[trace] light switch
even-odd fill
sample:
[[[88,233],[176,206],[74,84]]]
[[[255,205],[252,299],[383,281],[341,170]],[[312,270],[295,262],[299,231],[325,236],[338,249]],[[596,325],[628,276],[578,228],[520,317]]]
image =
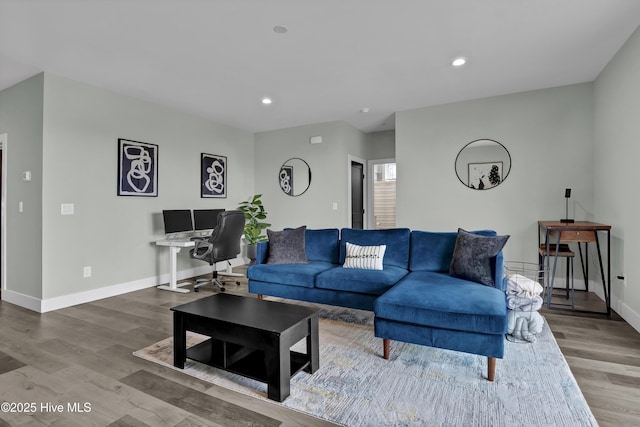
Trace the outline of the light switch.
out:
[[[32,172],[30,171],[23,171],[23,180],[26,182],[30,182],[32,179]]]
[[[337,202],[333,202],[332,205],[332,209],[334,210],[338,210],[338,204]]]
[[[74,215],[74,204],[72,203],[65,203],[61,204],[61,215]]]
[[[23,201],[19,201],[18,209],[20,213],[23,213],[24,211],[24,205]]]

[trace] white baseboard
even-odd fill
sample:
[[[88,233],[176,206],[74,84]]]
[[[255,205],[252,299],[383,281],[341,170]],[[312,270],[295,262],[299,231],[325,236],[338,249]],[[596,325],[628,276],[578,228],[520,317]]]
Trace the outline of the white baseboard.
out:
[[[632,309],[627,305],[621,301],[614,295],[611,299],[611,306],[613,310],[617,313],[632,327],[637,331],[640,332],[640,314]]]
[[[162,283],[168,283],[170,279],[170,274],[166,273],[159,276],[151,277],[105,287],[75,293],[46,299],[40,299],[9,290],[2,290],[2,300],[36,312],[43,313],[119,295],[139,290],[156,286]],[[211,273],[212,269],[209,265],[199,266],[199,267],[182,270],[176,273],[178,280],[182,280],[192,277]],[[231,260],[232,267],[247,264],[242,257]],[[217,264],[218,271],[224,271],[228,264],[226,262]]]
[[[2,300],[16,305],[33,311],[40,312],[41,302],[42,300],[34,297],[10,290],[4,289],[2,292]]]
[[[614,295],[611,295],[611,308],[631,326],[637,331],[640,332],[640,313],[636,312]],[[604,302],[605,298],[603,288],[601,283],[593,280],[589,280],[589,289]],[[556,279],[556,283],[564,285],[564,282]],[[578,289],[577,282],[583,282],[576,280],[576,289]]]

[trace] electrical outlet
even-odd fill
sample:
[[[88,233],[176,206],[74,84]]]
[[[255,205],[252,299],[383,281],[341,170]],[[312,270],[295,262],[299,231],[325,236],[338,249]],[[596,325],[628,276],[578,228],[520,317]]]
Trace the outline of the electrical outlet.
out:
[[[61,215],[74,215],[74,204],[72,203],[62,203],[61,206]]]
[[[86,278],[91,277],[92,273],[92,269],[91,266],[87,266],[83,267],[83,277]]]

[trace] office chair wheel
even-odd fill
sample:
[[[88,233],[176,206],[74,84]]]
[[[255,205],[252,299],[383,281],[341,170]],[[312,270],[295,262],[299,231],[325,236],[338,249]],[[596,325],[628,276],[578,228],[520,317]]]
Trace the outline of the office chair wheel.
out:
[[[195,287],[194,290],[194,292],[199,292],[199,288]]]
[[[241,282],[237,281],[235,282],[238,287],[240,284],[240,283]]]
[[[225,290],[224,286],[223,288],[222,286],[220,289],[221,292],[224,292]]]

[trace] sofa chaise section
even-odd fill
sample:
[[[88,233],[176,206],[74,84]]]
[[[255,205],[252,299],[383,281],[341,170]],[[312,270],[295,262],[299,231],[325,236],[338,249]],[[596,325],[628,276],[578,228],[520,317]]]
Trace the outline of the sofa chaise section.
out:
[[[503,262],[501,252],[491,260],[491,271],[495,286],[489,286],[448,275],[458,233],[436,233],[413,231],[411,237],[411,272],[401,281],[377,300],[374,307],[375,317],[375,335],[383,339],[383,352],[385,360],[389,358],[390,340],[394,340],[481,355],[488,357],[487,377],[490,381],[494,380],[496,359],[504,356],[504,335],[507,330],[506,296],[502,287]],[[486,236],[496,235],[491,231],[474,232]]]

